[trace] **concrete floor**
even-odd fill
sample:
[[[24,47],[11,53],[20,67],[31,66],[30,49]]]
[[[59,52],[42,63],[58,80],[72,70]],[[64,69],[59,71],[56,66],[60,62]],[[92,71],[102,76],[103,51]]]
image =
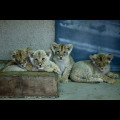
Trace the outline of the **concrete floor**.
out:
[[[120,83],[114,84],[114,85],[103,82],[104,83],[81,83],[71,82],[69,79],[69,82],[67,84],[63,83],[58,83],[58,89],[59,97],[57,98],[36,98],[38,99],[32,98],[15,98],[17,99],[9,98],[0,98],[0,100],[120,100]],[[4,66],[4,64],[0,64],[0,67]],[[120,72],[118,72],[118,73],[120,77]],[[120,81],[120,78],[119,79]]]
[[[11,98],[10,99],[6,98],[1,98],[0,100],[120,100],[120,83],[114,84],[114,85],[106,83],[77,83],[69,81],[67,84],[63,83],[58,83],[58,85],[59,97],[57,98],[36,98],[38,99],[32,98],[24,98],[26,99],[19,98],[15,99]]]

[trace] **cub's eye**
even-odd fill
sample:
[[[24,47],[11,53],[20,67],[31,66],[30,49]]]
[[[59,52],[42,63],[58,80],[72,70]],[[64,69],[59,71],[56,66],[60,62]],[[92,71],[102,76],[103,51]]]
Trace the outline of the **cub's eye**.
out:
[[[15,58],[15,55],[12,55],[13,58]]]
[[[42,58],[42,60],[45,60],[45,58]]]
[[[37,59],[34,60],[37,61]]]

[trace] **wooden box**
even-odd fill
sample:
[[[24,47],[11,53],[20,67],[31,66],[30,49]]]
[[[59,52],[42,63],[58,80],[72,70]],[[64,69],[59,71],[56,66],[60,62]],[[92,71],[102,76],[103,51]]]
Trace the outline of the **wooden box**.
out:
[[[57,75],[56,73],[40,72],[0,72],[0,98],[3,97],[18,98],[33,97],[37,98],[38,97],[58,97],[58,88]]]

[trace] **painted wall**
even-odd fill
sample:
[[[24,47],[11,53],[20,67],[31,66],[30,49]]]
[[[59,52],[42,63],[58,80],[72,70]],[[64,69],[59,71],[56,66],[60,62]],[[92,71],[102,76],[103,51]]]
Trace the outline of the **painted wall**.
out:
[[[44,49],[49,49],[50,47],[51,42],[54,41],[55,37],[55,31],[54,20],[0,20],[0,59],[5,59],[3,60],[11,59],[8,53],[11,50],[15,50],[19,48],[21,48],[32,47],[34,51],[35,50],[40,49],[46,50]]]
[[[55,24],[56,30],[55,37],[55,41],[58,43],[66,43],[64,44],[72,43],[74,47],[74,48],[71,54],[75,60],[77,63],[77,61],[89,59],[88,55],[93,54],[100,52],[103,52],[113,54],[114,56],[114,58],[111,64],[112,67],[111,68],[112,71],[120,71],[120,20],[56,20]]]

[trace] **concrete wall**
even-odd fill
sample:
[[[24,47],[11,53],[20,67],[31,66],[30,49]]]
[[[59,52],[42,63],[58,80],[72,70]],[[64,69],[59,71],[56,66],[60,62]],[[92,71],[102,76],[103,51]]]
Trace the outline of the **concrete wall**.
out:
[[[0,20],[0,60],[4,60],[11,59],[8,53],[9,53],[10,50],[15,50],[19,48],[33,47],[33,50],[42,49],[44,50],[50,48],[51,42],[54,41],[55,35],[55,24],[54,20]]]

